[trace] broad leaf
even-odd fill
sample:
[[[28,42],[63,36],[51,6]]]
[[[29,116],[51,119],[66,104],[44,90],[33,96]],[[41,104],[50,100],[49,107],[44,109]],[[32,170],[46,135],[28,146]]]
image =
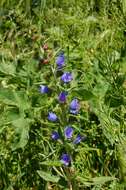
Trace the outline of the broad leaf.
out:
[[[105,183],[111,181],[115,180],[115,178],[110,176],[99,176],[101,177],[96,177],[91,179],[95,186],[96,185],[100,185]]]
[[[49,173],[44,171],[38,170],[37,172],[41,178],[45,180],[46,181],[48,181],[56,183],[58,182],[60,178],[57,176],[52,175]]]
[[[22,118],[18,119],[12,122],[12,123],[15,128],[14,127],[15,131],[14,142],[12,146],[12,149],[15,150],[19,148],[24,148],[28,141],[29,137],[29,122],[31,122],[27,119]]]
[[[79,181],[85,185],[86,186],[97,185],[101,185],[107,182],[115,180],[116,178],[109,176],[105,176],[95,177],[90,179],[81,177],[82,176],[78,176],[77,179]]]
[[[0,102],[5,103],[3,104],[13,105],[17,105],[17,101],[16,103],[15,98],[13,91],[9,89],[2,89],[4,88],[0,89]]]
[[[15,75],[16,69],[15,65],[13,64],[15,63],[6,63],[2,62],[4,63],[0,64],[0,72],[5,74],[8,75]]]
[[[15,99],[19,108],[20,109],[24,110],[29,108],[30,107],[30,103],[28,102],[28,98],[25,91],[19,91],[14,93]]]
[[[73,91],[73,95],[74,93],[77,97],[78,96],[83,100],[89,100],[95,97],[93,93],[92,92],[88,90],[83,88],[80,88],[75,91]]]

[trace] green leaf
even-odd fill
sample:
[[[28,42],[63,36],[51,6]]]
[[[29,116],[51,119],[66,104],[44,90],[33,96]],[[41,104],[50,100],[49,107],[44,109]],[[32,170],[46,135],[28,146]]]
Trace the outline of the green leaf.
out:
[[[14,142],[12,145],[12,150],[15,150],[19,148],[24,148],[26,145],[28,141],[29,137],[29,128],[30,130],[29,123],[30,121],[27,119],[21,118],[19,119],[18,119],[12,122],[12,123],[15,128],[14,127],[15,131]]]
[[[109,181],[112,181],[116,179],[115,177],[107,176],[99,176],[101,177],[96,177],[91,179],[94,184],[94,185],[98,185],[103,184]]]
[[[122,0],[123,9],[123,13],[126,14],[126,0]]]
[[[0,101],[5,104],[12,105],[17,105],[16,100],[15,102],[15,97],[13,91],[8,89],[0,89]]]
[[[4,130],[4,129],[8,128],[6,127],[8,126],[0,126],[0,135]]]
[[[3,132],[1,131],[3,127],[3,130],[5,128],[9,126],[7,125],[11,123],[11,122],[20,118],[20,114],[17,112],[16,111],[16,110],[12,108],[13,109],[7,110],[1,114],[0,127],[0,131]]]
[[[105,102],[108,106],[109,104],[109,107],[118,107],[122,105],[124,105],[124,97],[120,95],[119,95],[116,93],[117,94],[113,93],[113,95],[111,91],[108,91],[108,92],[105,97]]]
[[[84,100],[89,100],[95,97],[93,93],[92,92],[88,90],[83,88],[80,88],[75,91],[72,92],[77,96],[78,96]]]
[[[93,93],[97,98],[99,101],[103,100],[106,93],[108,89],[109,85],[106,81],[104,81],[101,79],[99,79],[97,83],[93,89]]]
[[[43,165],[52,166],[61,166],[63,164],[59,161],[45,161],[40,163]]]
[[[15,75],[16,69],[14,64],[12,63],[6,63],[2,62],[4,63],[0,64],[0,72],[5,74],[8,75]]]
[[[11,122],[20,118],[20,115],[18,111],[18,107],[17,109],[12,108],[12,109],[6,111],[5,115],[4,113],[6,119],[5,122]]]
[[[123,84],[124,83],[126,78],[125,74],[121,75],[118,75],[115,82],[116,82],[117,87],[120,88]]]
[[[121,180],[122,178],[122,181],[126,183],[126,139],[125,139],[121,140],[121,141],[117,146],[117,155],[120,171],[119,169]]]
[[[107,182],[112,181],[116,179],[115,177],[107,176],[102,176],[89,179],[88,178],[84,178],[80,176],[77,176],[77,180],[84,184],[86,186],[97,185],[101,185]]]
[[[2,88],[1,90],[0,88],[0,102],[1,102],[8,105],[14,105],[18,107],[18,108],[22,110],[29,109],[30,107],[30,103],[28,102],[28,98],[25,91],[16,91],[18,92],[13,91],[10,89],[6,89]]]
[[[15,99],[19,108],[19,109],[26,110],[24,109],[29,109],[30,108],[30,104],[28,100],[28,98],[25,91],[19,91],[14,93]]]
[[[51,174],[44,171],[38,170],[37,172],[41,178],[45,180],[46,181],[48,181],[56,183],[58,182],[60,178],[57,176],[51,175]]]
[[[77,178],[77,182],[78,181],[82,183],[83,184],[88,187],[94,184],[90,182],[89,183],[87,178],[80,177],[82,176],[77,176],[76,180]]]

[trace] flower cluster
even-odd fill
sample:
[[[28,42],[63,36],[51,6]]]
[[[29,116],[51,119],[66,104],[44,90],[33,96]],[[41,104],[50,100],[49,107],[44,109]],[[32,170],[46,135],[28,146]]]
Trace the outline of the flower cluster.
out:
[[[71,126],[66,126],[64,130],[64,135],[66,139],[72,139],[74,130]],[[74,140],[73,143],[74,144],[78,144],[83,140],[85,140],[85,137],[80,135],[79,133]],[[58,132],[57,131],[53,131],[51,136],[53,140],[57,140],[60,139],[60,136]]]
[[[56,141],[60,139],[60,140],[64,142],[64,141],[68,140],[68,141],[73,143],[73,145],[77,145],[78,144],[83,140],[85,140],[86,137],[85,136],[81,136],[81,134],[77,134],[75,138],[74,132],[74,128],[68,123],[68,126],[65,126],[64,129],[60,130],[58,129],[52,132],[51,136],[52,140],[54,140]],[[69,104],[68,103],[67,99],[68,93],[66,90],[60,92],[57,98],[59,104],[66,104],[68,109],[67,110],[70,114],[75,115],[79,114],[80,108],[80,104],[78,99],[77,98],[73,98]],[[65,66],[65,57],[63,53],[61,53],[56,59],[56,70],[63,70],[63,69]],[[70,83],[73,79],[73,76],[71,72],[67,71],[62,74],[62,76],[60,76],[61,84],[62,86],[62,83],[66,84]],[[65,154],[62,154],[60,161],[66,166],[70,165],[71,161],[71,157],[68,153],[64,153]],[[60,126],[60,117],[59,119],[55,112],[50,111],[47,117],[49,121],[54,122],[58,122]],[[50,89],[48,86],[44,85],[40,85],[40,92],[43,94],[48,94],[50,90]],[[60,134],[63,133],[62,135]],[[62,111],[64,111],[63,109]],[[67,152],[67,150],[65,151]]]

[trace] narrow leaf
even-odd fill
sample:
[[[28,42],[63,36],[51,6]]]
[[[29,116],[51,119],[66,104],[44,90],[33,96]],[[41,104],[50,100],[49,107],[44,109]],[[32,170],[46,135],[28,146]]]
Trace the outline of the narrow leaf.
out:
[[[63,164],[59,161],[45,161],[40,163],[43,165],[52,166],[61,166]]]

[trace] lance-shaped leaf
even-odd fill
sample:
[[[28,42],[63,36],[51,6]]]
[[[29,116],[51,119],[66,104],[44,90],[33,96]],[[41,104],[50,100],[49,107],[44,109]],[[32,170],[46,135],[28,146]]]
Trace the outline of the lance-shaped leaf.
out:
[[[38,170],[37,172],[40,177],[46,181],[48,181],[56,183],[58,182],[60,178],[57,176],[52,175],[49,173],[44,171]]]

